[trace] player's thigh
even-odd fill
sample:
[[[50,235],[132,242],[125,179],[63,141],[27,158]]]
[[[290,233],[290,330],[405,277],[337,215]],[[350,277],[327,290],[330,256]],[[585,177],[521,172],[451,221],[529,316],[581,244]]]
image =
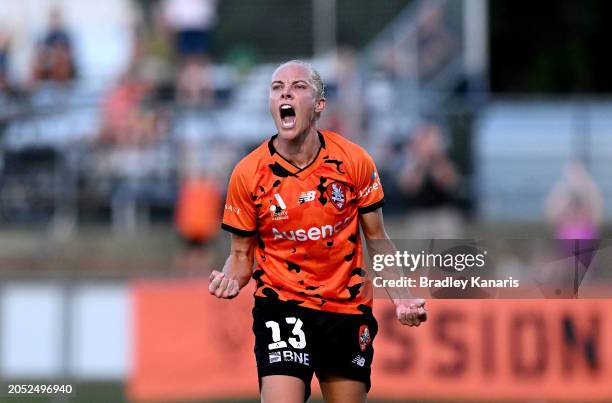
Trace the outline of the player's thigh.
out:
[[[255,306],[253,310],[253,330],[255,337],[255,353],[262,397],[264,393],[264,379],[268,384],[266,392],[269,401],[285,401],[275,399],[277,392],[284,396],[286,391],[293,391],[298,390],[303,403],[310,395],[311,391],[310,386],[313,373],[312,332],[307,312],[303,309],[285,303],[273,302],[256,299]],[[295,392],[291,392],[291,396],[295,396]]]
[[[366,383],[333,375],[325,375],[319,379],[321,390],[326,403],[360,403],[367,401]]]
[[[293,376],[279,375],[270,375],[261,378],[261,403],[303,403],[305,400],[305,382],[299,378]]]
[[[361,390],[364,394],[369,391],[371,383],[371,366],[374,354],[372,343],[378,331],[378,325],[371,313],[361,315],[330,315],[326,318],[327,330],[320,339],[317,350],[317,365],[315,370],[321,384],[325,383],[329,384],[330,393],[343,386],[361,396]],[[351,393],[351,399],[345,401],[351,401],[355,399],[355,395]]]

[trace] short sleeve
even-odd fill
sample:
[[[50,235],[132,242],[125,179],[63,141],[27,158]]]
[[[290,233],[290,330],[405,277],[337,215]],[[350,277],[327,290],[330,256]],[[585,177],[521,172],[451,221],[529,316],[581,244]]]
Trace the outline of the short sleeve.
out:
[[[376,210],[384,205],[384,194],[377,170],[373,160],[363,149],[354,165],[356,170],[355,176],[357,197],[357,204],[360,215]]]
[[[255,234],[256,230],[256,216],[255,207],[250,194],[247,177],[244,173],[239,164],[233,171],[229,182],[223,216],[222,227],[225,230],[241,236],[251,236]]]

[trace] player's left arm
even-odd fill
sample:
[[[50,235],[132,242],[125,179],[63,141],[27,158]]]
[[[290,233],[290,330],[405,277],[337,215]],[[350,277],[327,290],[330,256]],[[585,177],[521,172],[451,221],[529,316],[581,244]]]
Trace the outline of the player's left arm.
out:
[[[389,254],[394,255],[396,251],[396,247],[390,239],[384,227],[382,209],[379,208],[370,212],[360,214],[360,222],[365,238],[369,256],[371,257],[378,254]],[[418,326],[426,320],[425,300],[420,298],[414,298],[406,288],[396,288],[386,287],[386,290],[396,307],[396,316],[401,323],[411,326]],[[387,280],[399,279],[401,275],[398,268],[390,267],[377,273]]]

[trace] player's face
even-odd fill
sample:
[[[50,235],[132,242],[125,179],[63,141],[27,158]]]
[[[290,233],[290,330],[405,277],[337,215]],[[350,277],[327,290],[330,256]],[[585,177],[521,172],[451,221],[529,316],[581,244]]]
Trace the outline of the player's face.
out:
[[[315,124],[315,114],[324,110],[325,102],[324,98],[319,98],[309,70],[305,65],[290,63],[282,66],[276,70],[272,78],[269,99],[269,107],[280,137],[287,140],[293,140],[300,134],[308,132]]]

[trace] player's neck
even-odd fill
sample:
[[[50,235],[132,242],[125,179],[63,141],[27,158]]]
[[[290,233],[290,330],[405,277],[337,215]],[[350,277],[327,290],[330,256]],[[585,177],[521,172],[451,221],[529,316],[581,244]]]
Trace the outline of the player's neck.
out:
[[[310,164],[316,157],[321,145],[316,128],[311,128],[310,130],[298,136],[292,140],[285,140],[278,136],[275,138],[274,145],[277,151],[281,155],[287,160],[297,167],[304,168]]]

